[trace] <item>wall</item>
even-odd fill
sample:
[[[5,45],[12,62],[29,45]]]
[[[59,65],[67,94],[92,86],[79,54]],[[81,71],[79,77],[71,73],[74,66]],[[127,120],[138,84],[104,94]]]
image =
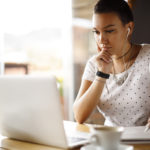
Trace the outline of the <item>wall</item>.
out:
[[[136,1],[133,8],[134,19],[135,23],[135,27],[134,32],[132,37],[132,41],[136,43],[150,43],[150,1],[148,0],[136,0]]]

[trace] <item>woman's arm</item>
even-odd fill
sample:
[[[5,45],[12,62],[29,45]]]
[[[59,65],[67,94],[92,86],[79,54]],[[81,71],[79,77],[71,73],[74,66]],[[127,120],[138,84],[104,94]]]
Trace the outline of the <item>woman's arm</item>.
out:
[[[78,96],[77,97],[76,99],[73,107],[74,113],[75,118],[77,122],[82,123],[87,119],[93,110],[96,106],[100,98],[104,85],[106,81],[106,79],[104,78],[98,77],[100,76],[95,76],[95,78],[93,82],[87,81],[89,80],[84,80],[82,81]],[[109,51],[105,50],[101,50],[98,45],[98,53],[93,59],[95,60],[93,60],[96,64],[98,71],[100,71],[107,74],[111,72],[110,71],[112,67],[112,63],[111,54]]]
[[[93,110],[96,106],[98,102],[104,86],[105,82],[106,79],[99,77],[95,77],[95,80],[92,82],[87,80],[83,80],[81,84],[81,86],[78,94],[73,107],[74,113],[75,118],[77,122],[82,123],[87,119]]]

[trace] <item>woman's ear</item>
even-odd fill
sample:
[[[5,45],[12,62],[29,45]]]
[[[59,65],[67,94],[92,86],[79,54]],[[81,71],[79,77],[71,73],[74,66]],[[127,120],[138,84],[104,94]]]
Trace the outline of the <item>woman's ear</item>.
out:
[[[131,36],[133,32],[134,28],[134,22],[129,22],[127,26],[128,26],[128,30],[130,30],[128,36]]]

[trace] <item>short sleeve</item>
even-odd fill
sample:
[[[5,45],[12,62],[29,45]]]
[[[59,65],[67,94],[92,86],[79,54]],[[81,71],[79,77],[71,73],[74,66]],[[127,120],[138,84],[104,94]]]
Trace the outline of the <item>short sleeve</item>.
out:
[[[149,74],[150,72],[150,44],[145,44],[145,48],[146,54],[145,53],[146,57],[146,61],[148,62],[149,68]]]
[[[150,61],[149,63],[149,74],[150,72]]]
[[[148,58],[149,70],[149,74],[150,72],[150,45],[149,48]]]
[[[94,56],[92,57],[88,60],[86,65],[84,71],[82,78],[82,80],[85,80],[94,81],[96,72],[96,66],[94,60]]]

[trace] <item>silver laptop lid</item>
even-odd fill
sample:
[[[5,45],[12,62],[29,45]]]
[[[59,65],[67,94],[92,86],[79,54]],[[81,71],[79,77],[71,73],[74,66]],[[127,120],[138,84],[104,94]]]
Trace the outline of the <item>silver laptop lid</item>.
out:
[[[59,93],[56,84],[56,80],[54,76],[46,77],[19,76],[1,76],[0,79],[0,132],[5,136],[16,139],[48,145],[51,145],[66,148],[67,146],[65,134],[64,132],[62,111],[59,97]]]

